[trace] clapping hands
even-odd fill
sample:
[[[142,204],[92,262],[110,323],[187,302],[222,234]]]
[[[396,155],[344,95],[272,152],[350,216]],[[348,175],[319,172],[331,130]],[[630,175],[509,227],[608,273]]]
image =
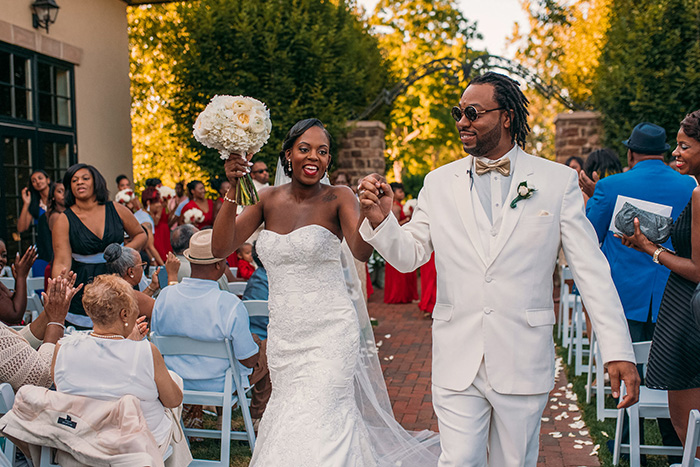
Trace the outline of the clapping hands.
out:
[[[26,279],[32,266],[35,261],[37,257],[37,251],[36,246],[32,245],[33,246],[28,247],[20,259],[19,251],[16,255],[15,263],[12,264],[11,268],[14,279],[17,281],[18,278]]]
[[[146,320],[146,316],[139,316],[131,332],[127,338],[128,339],[136,341],[141,341],[147,336],[148,332],[148,325],[145,320]]]
[[[390,214],[393,200],[393,192],[390,186],[386,182],[385,178],[375,173],[367,176],[361,180],[358,186],[358,192],[362,213],[369,221],[374,229],[383,222],[386,217]]]
[[[76,276],[72,271],[67,272],[64,270],[57,278],[53,279],[49,278],[48,283],[47,290],[41,294],[44,304],[44,310],[49,322],[63,323],[68,312],[72,298],[84,286],[81,283],[78,287],[74,287]]]

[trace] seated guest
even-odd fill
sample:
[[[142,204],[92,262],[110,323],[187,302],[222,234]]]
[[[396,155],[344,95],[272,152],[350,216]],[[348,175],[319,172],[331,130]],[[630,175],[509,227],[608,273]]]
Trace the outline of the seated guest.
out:
[[[43,294],[44,304],[44,310],[29,326],[25,326],[18,332],[0,323],[0,383],[8,382],[16,392],[23,385],[33,385],[49,388],[53,383],[50,371],[55,345],[64,334],[64,324],[71,300],[78,289],[73,287],[75,280],[75,275],[71,273],[55,279],[48,279],[47,291]]]
[[[253,250],[252,244],[248,243],[243,243],[236,252],[237,258],[237,277],[244,280],[249,280],[255,270],[255,265],[253,259],[252,249]]]
[[[141,282],[143,277],[143,267],[145,263],[138,252],[131,248],[114,243],[110,245],[105,249],[104,256],[108,273],[117,275],[134,287],[138,286]],[[158,280],[157,272],[153,274],[153,279],[143,292],[135,289],[135,295],[138,305],[140,316],[145,316],[150,319],[154,301],[153,297],[154,293],[160,289],[161,285]],[[168,283],[173,282],[177,282],[177,271],[179,267],[179,260],[170,252],[166,264],[166,270],[168,273]]]
[[[27,289],[27,277],[37,257],[37,250],[35,246],[30,246],[20,259],[18,253],[16,260],[11,269],[15,282],[14,291],[10,291],[4,284],[0,283],[0,321],[9,325],[18,324],[21,322],[26,310],[28,292]],[[7,250],[4,241],[0,239],[0,269],[5,267],[7,263]]]
[[[255,247],[253,243],[252,252],[252,256],[255,263],[258,267],[248,280],[242,298],[243,301],[248,300],[263,300],[267,301],[269,297],[269,287],[267,273],[263,265],[258,256]],[[264,316],[249,317],[251,334],[252,333],[263,339],[267,339],[267,327],[269,323],[269,318]]]
[[[165,288],[157,298],[153,311],[151,325],[154,335],[184,336],[203,341],[222,341],[228,337],[232,342],[235,355],[246,369],[245,374],[254,385],[250,409],[252,417],[256,419],[261,417],[270,395],[271,387],[264,350],[266,345],[262,342],[260,349],[250,331],[247,312],[243,304],[235,295],[219,290],[217,283],[227,265],[224,258],[214,258],[211,252],[212,229],[195,233],[190,240],[190,247],[183,253],[191,265],[191,277],[183,279],[181,283]],[[226,370],[230,366],[227,359],[182,355],[183,356],[165,356],[168,367],[183,377],[185,389],[208,391],[223,391]]]
[[[179,413],[169,410],[181,407],[183,396],[181,389],[168,371],[161,355],[155,346],[146,340],[141,340],[141,330],[137,328],[138,310],[132,286],[116,275],[106,274],[97,277],[84,288],[83,305],[94,326],[93,331],[74,333],[62,339],[56,347],[53,366],[53,372],[57,391],[61,393],[83,396],[106,401],[115,401],[126,395],[132,395],[139,399],[145,420],[161,450],[169,444],[173,447],[173,452],[166,465],[188,465],[192,458],[179,425]]]
[[[189,247],[189,243],[192,236],[200,230],[191,224],[183,224],[173,229],[170,238],[173,251],[180,263],[180,267],[177,274],[177,281],[181,283],[184,278],[191,276],[191,270],[189,261],[183,254],[185,250]],[[218,287],[224,291],[228,291],[228,282],[233,282],[235,279],[229,268],[226,268],[221,277],[217,279]]]

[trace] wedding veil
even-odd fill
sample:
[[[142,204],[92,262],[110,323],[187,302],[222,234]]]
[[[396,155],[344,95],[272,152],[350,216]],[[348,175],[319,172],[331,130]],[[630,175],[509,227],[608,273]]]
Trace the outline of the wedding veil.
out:
[[[408,432],[395,420],[379,360],[372,327],[354,260],[347,242],[343,240],[341,247],[341,262],[348,292],[356,310],[360,331],[360,350],[356,364],[355,381],[355,398],[379,461],[379,466],[424,467],[436,466],[440,452],[438,435],[428,430],[417,432]],[[274,185],[278,186],[292,181],[285,174],[280,160],[278,160]],[[330,184],[327,173],[320,183]]]

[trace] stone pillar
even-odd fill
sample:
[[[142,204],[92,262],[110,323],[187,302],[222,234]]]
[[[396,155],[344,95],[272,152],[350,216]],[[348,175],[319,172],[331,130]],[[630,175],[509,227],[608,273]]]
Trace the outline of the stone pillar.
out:
[[[385,174],[385,124],[379,121],[361,121],[348,123],[349,131],[340,145],[336,167],[336,171],[346,172],[350,177],[352,184],[356,184],[362,177],[374,172]]]
[[[555,147],[556,161],[562,163],[572,156],[578,156],[585,160],[588,154],[594,150],[601,147],[601,137],[602,131],[600,114],[596,112],[586,111],[574,111],[574,112],[558,114],[554,121],[556,130],[555,137]]]

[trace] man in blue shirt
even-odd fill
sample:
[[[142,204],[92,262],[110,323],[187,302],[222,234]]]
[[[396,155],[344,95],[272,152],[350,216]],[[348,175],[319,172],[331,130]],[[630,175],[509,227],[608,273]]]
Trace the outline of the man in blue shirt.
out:
[[[670,272],[667,268],[655,263],[649,255],[624,246],[611,228],[615,208],[619,197],[623,197],[644,201],[666,206],[671,208],[670,216],[675,220],[687,204],[696,183],[691,177],[681,175],[664,163],[664,153],[670,148],[666,141],[666,131],[661,127],[644,121],[635,127],[629,139],[623,142],[627,148],[628,172],[607,176],[596,183],[594,192],[586,207],[586,215],[595,228],[602,250],[609,262],[613,280],[621,300],[628,323],[632,342],[651,341],[661,301]],[[660,425],[665,444],[671,443],[675,433],[671,426],[665,427],[662,421]],[[663,246],[673,248],[669,239]]]

